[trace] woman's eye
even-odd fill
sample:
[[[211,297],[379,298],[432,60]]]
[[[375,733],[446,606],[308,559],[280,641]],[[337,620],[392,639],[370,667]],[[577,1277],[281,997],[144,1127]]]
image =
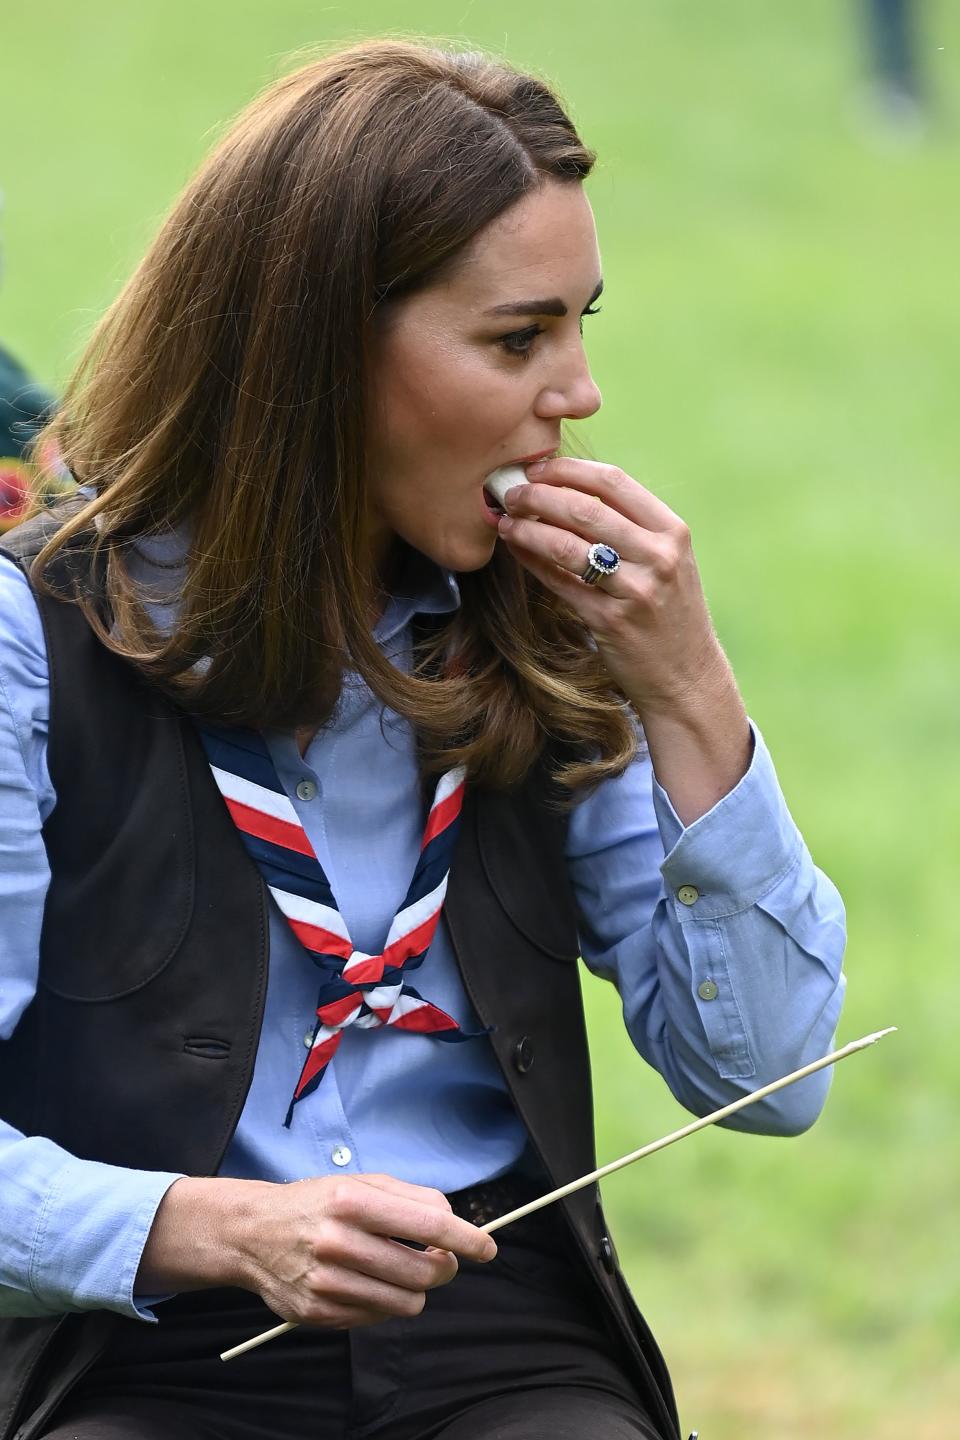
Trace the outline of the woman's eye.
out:
[[[521,331],[511,333],[500,338],[499,343],[509,354],[522,359],[530,358],[534,341],[538,335],[544,333],[541,326],[533,326]],[[580,331],[582,335],[582,321],[585,316],[599,314],[602,307],[591,307],[584,311],[580,318]]]
[[[583,318],[586,316],[591,316],[599,314],[603,308],[598,306],[596,307],[589,307],[583,312],[580,318],[580,333],[583,334]]]
[[[542,327],[534,326],[521,331],[511,333],[502,337],[499,342],[509,354],[521,358],[529,358],[535,338],[542,333]]]

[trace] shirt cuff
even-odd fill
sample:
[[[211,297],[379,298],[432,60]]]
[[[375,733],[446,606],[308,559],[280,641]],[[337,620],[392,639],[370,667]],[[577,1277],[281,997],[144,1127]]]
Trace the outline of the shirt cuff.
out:
[[[134,1285],[140,1262],[159,1204],[169,1188],[181,1175],[172,1173],[132,1170],[71,1158],[55,1177],[40,1213],[33,1242],[29,1276],[32,1293],[52,1310],[108,1309],[138,1320],[156,1321],[150,1306],[167,1296],[134,1297]]]
[[[660,870],[680,921],[715,920],[750,909],[799,862],[804,842],[786,806],[771,758],[758,728],[750,721],[755,746],[748,770],[735,787],[705,814],[685,828],[654,774],[652,785],[655,811],[665,854]]]

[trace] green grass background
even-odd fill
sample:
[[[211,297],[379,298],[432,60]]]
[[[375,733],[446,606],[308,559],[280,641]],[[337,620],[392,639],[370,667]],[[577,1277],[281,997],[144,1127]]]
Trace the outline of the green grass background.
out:
[[[0,181],[6,196],[0,335],[50,384],[62,381],[91,325],[136,259],[166,207],[223,124],[305,44],[403,30],[468,39],[542,72],[558,85],[602,162],[588,187],[598,219],[607,291],[589,340],[605,409],[584,431],[593,448],[654,488],[690,522],[716,622],[816,859],[841,885],[850,914],[849,993],[841,1039],[895,1022],[901,1033],[841,1067],[819,1126],[794,1142],[708,1131],[606,1183],[607,1202],[630,1279],[673,1365],[684,1419],[710,1440],[813,1436],[946,1437],[960,1424],[960,1164],[955,1113],[960,1075],[957,889],[960,837],[958,610],[957,353],[960,328],[958,161],[960,10],[948,0],[926,6],[925,49],[941,111],[925,140],[901,143],[867,123],[853,11],[830,0],[626,0],[364,4],[181,0],[48,0],[6,11],[0,23],[5,119]],[[589,983],[601,1156],[607,1159],[683,1122],[684,1114],[628,1047],[612,990]]]

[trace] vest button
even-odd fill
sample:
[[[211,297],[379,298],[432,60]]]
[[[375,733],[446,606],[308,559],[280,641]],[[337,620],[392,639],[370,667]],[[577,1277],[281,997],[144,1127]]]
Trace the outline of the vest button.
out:
[[[599,1248],[598,1257],[605,1271],[609,1274],[613,1274],[616,1267],[616,1262],[611,1240],[607,1235],[603,1235],[600,1242]]]
[[[529,1036],[523,1036],[515,1046],[513,1057],[513,1063],[516,1070],[521,1074],[529,1073],[534,1063],[535,1055],[533,1043]]]

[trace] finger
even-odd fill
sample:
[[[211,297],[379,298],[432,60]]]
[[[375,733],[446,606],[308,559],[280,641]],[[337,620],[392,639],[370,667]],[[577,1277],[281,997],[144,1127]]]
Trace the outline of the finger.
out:
[[[414,1250],[402,1243],[373,1234],[352,1231],[344,1235],[342,1251],[344,1262],[351,1268],[370,1277],[401,1288],[416,1290],[429,1290],[447,1283],[454,1278],[458,1269],[458,1260],[450,1251],[440,1249]]]
[[[602,597],[598,605],[594,597],[594,590],[600,587],[585,586],[581,580],[559,566],[541,559],[533,553],[520,546],[514,547],[513,541],[504,537],[504,541],[517,561],[551,591],[573,606],[589,628],[599,627],[604,618]]]
[[[511,518],[499,522],[500,533],[512,548],[515,544],[524,553],[516,557],[526,563],[528,558],[536,558],[542,564],[553,565],[580,582],[580,589],[589,590],[595,587],[582,585],[582,577],[588,566],[588,552],[593,542],[571,532],[542,521],[515,519]],[[628,591],[621,578],[621,572],[617,571],[602,580],[604,594],[610,596],[625,595]]]
[[[320,1318],[315,1321],[301,1322],[329,1329],[348,1330],[373,1326],[396,1317],[394,1313],[367,1309],[360,1306],[345,1306],[331,1309],[328,1318]]]
[[[493,1239],[468,1222],[454,1215],[451,1210],[428,1205],[370,1185],[352,1187],[344,1193],[338,1208],[339,1217],[367,1231],[390,1237],[419,1242],[428,1247],[449,1251],[462,1258],[483,1262],[490,1260],[497,1252]]]
[[[643,562],[650,547],[658,544],[659,534],[645,529],[605,503],[599,496],[559,485],[554,486],[530,484],[513,488],[506,497],[508,518],[518,521],[522,519],[539,522],[578,536],[589,544],[599,541],[613,546],[623,558]],[[514,528],[510,525],[506,531],[512,534]]]
[[[420,1202],[449,1212],[452,1208],[450,1202],[445,1194],[437,1189],[406,1182],[385,1174],[374,1173],[355,1177],[387,1192],[405,1196]],[[422,1251],[432,1248],[415,1241],[403,1240],[399,1237],[391,1236],[391,1240]]]
[[[336,1266],[317,1266],[307,1276],[306,1291],[301,1303],[301,1319],[308,1324],[329,1324],[331,1311],[344,1310],[366,1314],[368,1324],[374,1319],[395,1316],[415,1316],[421,1312],[425,1303],[425,1292],[393,1285],[358,1272]]]
[[[518,547],[513,557],[549,590],[566,602],[575,610],[586,627],[596,636],[604,635],[610,628],[611,623],[619,618],[620,599],[604,592],[609,582],[605,581],[589,587],[579,578],[549,562],[545,562]]]
[[[569,457],[560,457],[544,462],[542,469],[535,464],[526,468],[527,477],[530,484],[562,485],[598,496],[612,509],[650,530],[667,530],[684,523],[663,501],[618,467],[600,462]]]
[[[374,1173],[356,1175],[356,1179],[383,1191],[405,1197],[426,1205],[450,1211],[451,1205],[446,1195],[440,1190],[401,1180],[385,1174]]]

